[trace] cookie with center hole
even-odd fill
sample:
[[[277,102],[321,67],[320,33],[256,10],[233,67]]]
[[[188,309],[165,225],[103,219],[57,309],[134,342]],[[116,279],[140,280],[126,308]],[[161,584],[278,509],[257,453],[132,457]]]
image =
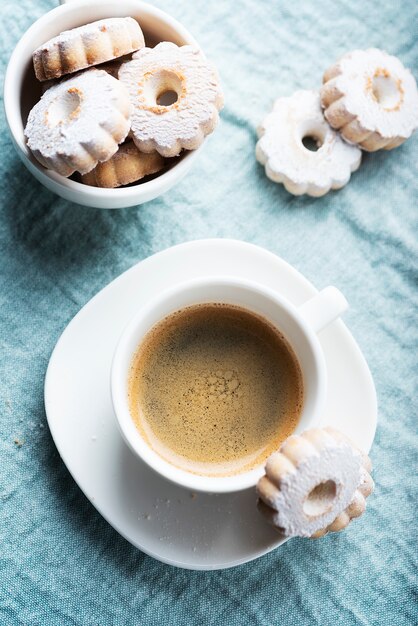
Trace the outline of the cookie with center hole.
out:
[[[411,136],[418,126],[418,93],[416,81],[410,71],[404,67],[400,60],[379,49],[354,50],[345,55],[325,72],[321,92],[321,99],[325,117],[333,128],[337,129],[347,141],[358,145],[364,150],[373,152],[381,149],[390,150],[399,146]]]
[[[91,69],[58,83],[50,88],[30,111],[24,133],[29,148],[36,159],[45,167],[65,176],[69,176],[76,171],[85,174],[91,170],[100,162],[108,160],[118,150],[119,144],[124,141],[129,131],[131,107],[128,95],[122,83],[103,70]]]
[[[119,71],[119,79],[128,90],[133,108],[131,131],[131,137],[141,152],[158,151],[163,157],[175,157],[184,149],[195,150],[203,143],[205,136],[213,131],[218,121],[218,111],[223,107],[223,97],[216,69],[205,58],[200,50],[190,45],[178,46],[170,42],[162,42],[154,48],[144,48],[133,55],[132,60],[122,65]]]
[[[273,526],[289,538],[294,536],[318,538],[330,532],[342,531],[353,519],[362,515],[366,507],[366,498],[372,493],[374,484],[370,475],[371,463],[367,455],[360,451],[352,442],[336,429],[327,427],[310,429],[300,435],[292,435],[281,446],[278,452],[271,455],[267,461],[264,475],[257,484],[257,492],[259,496],[259,510]]]
[[[322,196],[332,189],[340,189],[348,183],[351,175],[361,164],[361,150],[346,143],[324,118],[321,107],[319,92],[308,90],[296,91],[291,97],[281,97],[276,100],[272,110],[257,129],[259,140],[256,146],[256,158],[264,166],[267,177],[278,183],[282,183],[289,192],[295,195],[305,194],[316,197]]]

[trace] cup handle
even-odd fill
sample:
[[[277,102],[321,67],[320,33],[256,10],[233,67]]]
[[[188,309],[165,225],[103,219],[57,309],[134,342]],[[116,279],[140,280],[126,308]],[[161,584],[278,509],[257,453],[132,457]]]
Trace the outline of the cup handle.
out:
[[[298,308],[300,315],[315,332],[319,332],[340,316],[348,307],[348,302],[342,293],[336,288],[332,286],[328,286],[321,291]]]

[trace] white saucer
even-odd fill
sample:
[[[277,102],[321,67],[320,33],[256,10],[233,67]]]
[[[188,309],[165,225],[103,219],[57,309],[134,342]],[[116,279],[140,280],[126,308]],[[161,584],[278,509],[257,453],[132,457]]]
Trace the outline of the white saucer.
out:
[[[168,482],[147,467],[131,453],[119,434],[111,404],[109,378],[110,366],[114,348],[123,328],[139,307],[159,291],[172,285],[198,276],[228,274],[255,280],[274,288],[296,304],[301,304],[317,291],[302,275],[278,257],[256,246],[237,241],[216,239],[186,243],[161,252],[139,263],[116,279],[93,298],[72,320],[60,338],[51,357],[45,383],[45,404],[49,427],[61,457],[79,486],[97,509],[113,527],[131,543],[156,559],[180,567],[205,570],[226,568],[244,563],[263,555],[283,543],[274,530],[270,528],[256,510],[254,489],[235,494],[215,495],[193,494]],[[342,321],[338,320],[320,334],[328,370],[329,388],[323,423],[337,427],[368,452],[373,440],[377,417],[376,394],[371,374],[359,348]]]

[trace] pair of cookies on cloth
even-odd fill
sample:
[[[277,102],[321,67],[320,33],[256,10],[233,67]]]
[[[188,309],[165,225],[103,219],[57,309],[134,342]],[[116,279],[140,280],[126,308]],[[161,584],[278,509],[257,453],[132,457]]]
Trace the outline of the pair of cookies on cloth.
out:
[[[178,156],[182,150],[193,150],[199,147],[206,136],[214,130],[218,120],[218,111],[223,107],[223,98],[216,69],[206,60],[200,50],[190,45],[178,46],[170,42],[161,42],[154,48],[147,48],[141,28],[133,17],[104,19],[61,33],[38,48],[33,54],[35,76],[47,86],[40,100],[29,113],[25,134],[28,146],[37,160],[44,166],[66,177],[78,171],[84,184],[106,187],[115,187],[135,182],[148,175],[158,172],[165,166],[165,158]]]
[[[324,73],[322,88],[318,91],[298,91],[290,97],[277,98],[272,111],[258,128],[259,139],[256,149],[256,158],[265,167],[266,175],[275,182],[282,183],[289,192],[295,195],[307,194],[313,196],[322,196],[332,189],[339,189],[347,184],[351,175],[361,164],[362,150],[373,152],[381,149],[390,150],[397,147],[409,138],[418,126],[418,91],[414,77],[403,65],[400,60],[379,49],[355,50],[345,55]],[[304,138],[311,138],[316,144],[311,151],[304,143]]]
[[[264,475],[257,483],[258,507],[269,523],[286,536],[291,537],[296,536],[318,538],[330,532],[340,531],[347,527],[351,520],[362,515],[366,507],[366,498],[373,492],[374,484],[370,475],[371,469],[370,459],[352,442],[340,432],[330,427],[309,429],[300,435],[293,435],[284,441],[279,450],[271,455],[267,461]]]

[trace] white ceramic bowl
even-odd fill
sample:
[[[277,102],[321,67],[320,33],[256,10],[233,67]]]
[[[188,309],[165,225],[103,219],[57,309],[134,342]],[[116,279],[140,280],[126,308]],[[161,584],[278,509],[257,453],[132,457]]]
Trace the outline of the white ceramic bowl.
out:
[[[232,277],[210,277],[193,280],[176,286],[162,293],[140,310],[124,331],[116,348],[111,370],[111,392],[115,413],[122,435],[135,454],[157,472],[174,483],[194,490],[213,493],[222,493],[238,491],[254,486],[264,472],[264,463],[248,471],[226,476],[202,475],[174,466],[151,447],[136,427],[130,413],[128,397],[128,380],[133,357],[147,332],[157,323],[172,312],[194,304],[209,302],[221,302],[241,306],[266,318],[285,335],[295,352],[301,367],[304,384],[304,403],[296,433],[301,432],[319,422],[326,396],[327,376],[323,352],[316,334],[337,318],[347,307],[347,302],[342,294],[334,287],[328,287],[298,308],[274,291],[257,283]]]
[[[39,99],[41,95],[40,83],[36,80],[32,66],[32,53],[39,46],[62,31],[100,19],[115,17],[131,16],[137,19],[145,35],[146,44],[152,46],[161,41],[172,41],[178,45],[191,44],[198,46],[194,38],[181,24],[164,12],[140,0],[103,0],[96,2],[89,0],[74,0],[50,11],[37,20],[24,34],[14,49],[7,68],[4,84],[4,101],[5,115],[13,143],[22,161],[29,170],[43,185],[63,198],[82,205],[106,209],[128,207],[144,203],[164,193],[179,181],[189,170],[202,147],[187,153],[166,172],[147,182],[124,188],[108,189],[92,187],[66,178],[41,166],[31,154],[24,139],[24,129],[29,111]]]

